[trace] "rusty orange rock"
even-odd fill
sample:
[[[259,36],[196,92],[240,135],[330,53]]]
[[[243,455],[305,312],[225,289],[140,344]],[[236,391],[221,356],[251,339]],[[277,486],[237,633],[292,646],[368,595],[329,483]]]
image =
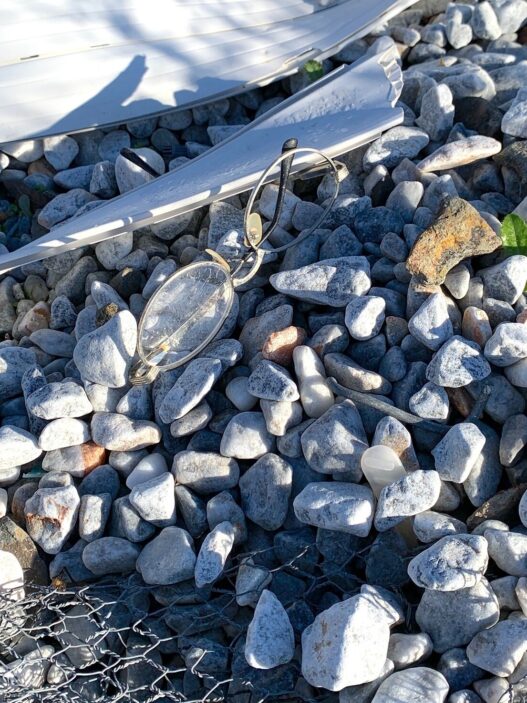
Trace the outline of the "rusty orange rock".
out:
[[[266,340],[262,349],[262,354],[264,358],[272,361],[283,366],[289,365],[292,361],[293,350],[298,346],[302,345],[306,337],[306,333],[304,329],[296,326],[290,326],[279,331],[271,333]]]
[[[443,283],[448,272],[463,259],[492,252],[501,246],[501,239],[472,205],[460,198],[452,198],[443,207],[434,223],[419,235],[413,246],[406,263],[406,268],[420,283],[428,285]]]
[[[86,475],[99,466],[106,463],[107,454],[107,450],[91,441],[90,441],[80,446],[81,454],[83,462],[84,474]]]

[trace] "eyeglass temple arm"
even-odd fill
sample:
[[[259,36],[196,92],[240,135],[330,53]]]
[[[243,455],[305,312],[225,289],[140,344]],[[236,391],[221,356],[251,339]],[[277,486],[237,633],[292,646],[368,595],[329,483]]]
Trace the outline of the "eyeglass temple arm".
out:
[[[156,178],[162,175],[157,171],[141,157],[135,152],[128,148],[122,148],[119,154],[128,160],[135,165],[139,167],[147,173],[152,176]]]
[[[279,188],[278,193],[276,206],[273,218],[265,234],[265,240],[269,237],[278,225],[283,207],[285,198],[287,183],[290,173],[294,157],[294,155],[289,158],[285,159],[281,164]],[[283,144],[282,149],[282,154],[283,154],[298,147],[298,141],[295,137],[287,139]]]

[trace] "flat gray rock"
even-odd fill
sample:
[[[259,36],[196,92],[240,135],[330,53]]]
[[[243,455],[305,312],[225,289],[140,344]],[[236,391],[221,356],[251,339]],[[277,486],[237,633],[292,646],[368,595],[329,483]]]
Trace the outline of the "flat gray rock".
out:
[[[425,590],[416,612],[416,620],[421,630],[430,636],[434,645],[434,651],[441,653],[449,649],[467,645],[477,633],[490,627],[498,622],[500,613],[499,603],[492,589],[484,577],[474,587],[448,592],[429,590]]]
[[[361,537],[365,537],[369,534],[373,519],[374,509],[374,499],[372,491],[369,487],[352,483],[338,482],[316,482],[307,484],[295,498],[293,504],[295,514],[299,522],[338,532],[344,532]]]
[[[91,413],[93,409],[84,389],[72,380],[47,384],[36,390],[27,397],[26,402],[27,409],[35,416],[46,420],[52,420],[62,418],[77,418]]]
[[[375,517],[375,527],[380,532],[390,529],[404,520],[407,516],[412,516],[429,509],[435,505],[439,497],[441,486],[441,479],[436,471],[429,471],[417,470],[412,473],[406,475],[395,482],[384,487],[379,495]]]
[[[453,334],[453,327],[449,315],[445,297],[442,292],[430,294],[410,319],[408,325],[410,333],[422,344],[433,351],[437,351]]]
[[[264,415],[259,412],[243,412],[234,416],[224,430],[220,447],[220,451],[223,456],[239,459],[256,459],[265,454],[273,451],[275,444],[275,438],[268,432]]]
[[[42,449],[40,448],[36,439],[32,434],[21,428],[10,425],[4,425],[0,430],[0,470],[8,469],[28,463],[39,457],[42,453]]]
[[[371,681],[381,674],[387,654],[389,638],[389,627],[381,609],[376,607],[363,595],[359,594],[334,605],[320,613],[302,634],[302,673],[307,682],[313,686],[327,689],[331,691],[339,691],[346,687]]]
[[[271,669],[287,663],[293,658],[295,649],[295,640],[293,628],[286,611],[274,593],[268,590],[263,590],[254,611],[253,617],[248,626],[244,652],[247,663],[252,667],[258,669]]]
[[[475,424],[467,422],[454,425],[436,445],[431,452],[435,462],[435,467],[442,480],[451,481],[458,483],[463,483],[469,475],[484,447],[486,442],[486,437]]]
[[[499,568],[507,574],[515,576],[523,577],[527,576],[527,535],[519,532],[511,532],[492,529],[485,530],[484,535],[488,542],[488,547],[489,555]]]
[[[90,570],[95,576],[103,576],[113,574],[127,574],[135,569],[136,561],[141,551],[140,547],[122,538],[114,537],[103,537],[88,544],[84,549],[82,553],[82,560],[86,568]]]
[[[175,524],[176,520],[175,484],[172,474],[168,472],[164,473],[145,482],[142,482],[134,487],[131,492],[129,498],[132,505],[143,519],[159,527],[166,527]]]
[[[390,382],[377,372],[364,368],[359,364],[346,355],[341,353],[327,353],[324,358],[324,364],[326,371],[327,377],[334,377],[337,382],[346,387],[360,392],[373,393],[384,395],[390,394],[392,390],[392,386]]]
[[[439,672],[427,667],[417,667],[402,671],[398,671],[390,675],[382,682],[371,703],[444,703],[449,691],[449,684],[443,675]]]
[[[504,322],[497,326],[493,334],[486,343],[484,349],[485,356],[489,362],[495,366],[502,367],[509,366],[527,357],[527,327],[524,323]]]
[[[248,377],[247,389],[249,393],[258,398],[271,401],[294,401],[299,400],[300,396],[297,386],[286,369],[270,360],[264,359],[258,363],[251,375]]]
[[[454,536],[446,536],[413,558],[408,565],[408,574],[415,584],[423,588],[442,591],[453,591],[474,586],[485,573],[488,563],[488,554],[487,541],[483,536],[465,534]]]
[[[257,460],[241,477],[239,483],[242,505],[245,514],[250,520],[266,530],[274,531],[280,528],[284,523],[288,510],[289,498],[291,493],[293,472],[291,466],[278,455],[269,453]]]
[[[94,413],[91,422],[91,430],[93,441],[100,446],[112,451],[125,451],[138,450],[157,443],[161,441],[161,432],[157,425],[153,422],[129,419],[125,416],[117,413]]]
[[[193,576],[196,559],[193,540],[187,531],[178,527],[166,527],[152,540],[144,547],[137,560],[136,567],[146,583],[152,585],[169,585],[188,580]]]
[[[322,260],[295,270],[286,271],[271,275],[270,282],[273,287],[280,292],[305,301],[333,307],[345,307],[354,296],[366,294],[371,286],[370,269],[367,259],[361,256],[353,256]]]
[[[0,348],[0,396],[4,401],[17,396],[21,394],[21,381],[25,372],[34,368],[38,364],[34,350],[21,347],[14,346],[10,347]]]
[[[238,483],[240,474],[239,467],[235,459],[223,456],[214,452],[205,452],[186,450],[178,453],[174,456],[172,470],[176,483],[184,486],[201,494],[215,493],[235,487]]]
[[[360,463],[362,455],[368,447],[367,440],[361,417],[354,403],[350,400],[346,400],[331,407],[320,417],[307,427],[301,436],[301,445],[303,453],[310,467],[319,473],[328,474],[343,474],[355,481],[359,481],[362,474]]]
[[[66,417],[54,420],[46,424],[39,436],[38,443],[41,449],[45,451],[49,451],[82,444],[90,440],[91,436],[88,424],[82,420],[70,417]]]
[[[159,416],[162,422],[169,423],[184,416],[201,402],[222,374],[223,368],[220,360],[211,358],[199,358],[191,360],[181,375],[165,396],[159,408]]]
[[[469,341],[458,335],[454,335],[441,347],[427,367],[426,378],[440,386],[455,388],[466,386],[475,381],[480,381],[490,375],[491,371],[490,365],[481,353],[480,349],[476,343]]]
[[[467,647],[467,655],[470,662],[484,670],[500,677],[510,677],[520,663],[527,649],[527,618],[520,618],[514,620],[510,619],[499,622],[492,627],[476,634]]]

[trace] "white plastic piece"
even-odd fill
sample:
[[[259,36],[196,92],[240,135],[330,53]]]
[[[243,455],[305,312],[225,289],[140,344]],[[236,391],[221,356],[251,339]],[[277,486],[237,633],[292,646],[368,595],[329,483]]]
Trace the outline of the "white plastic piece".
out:
[[[395,451],[389,447],[382,445],[377,445],[367,449],[363,454],[361,458],[361,468],[375,496],[378,497],[382,489],[386,486],[398,480],[406,474],[404,467]]]
[[[27,3],[6,0],[3,7],[5,19],[0,40],[0,88],[2,96],[2,118],[0,126],[0,143],[83,130],[97,126],[120,123],[229,96],[293,73],[309,59],[321,59],[337,51],[349,41],[363,36],[374,26],[413,4],[415,0],[269,0],[162,0],[120,2],[116,0],[64,0],[55,6],[31,0]]]
[[[24,264],[98,242],[134,229],[163,221],[252,188],[272,160],[280,153],[283,141],[296,136],[300,145],[316,148],[333,158],[378,138],[383,131],[401,123],[404,115],[402,108],[395,106],[403,84],[397,49],[393,43],[391,47],[381,53],[366,57],[349,66],[343,66],[276,106],[229,138],[177,169],[63,224],[59,225],[47,234],[14,252],[0,257],[0,274]],[[307,153],[294,160],[292,172],[297,172],[320,163],[320,157],[312,153]]]

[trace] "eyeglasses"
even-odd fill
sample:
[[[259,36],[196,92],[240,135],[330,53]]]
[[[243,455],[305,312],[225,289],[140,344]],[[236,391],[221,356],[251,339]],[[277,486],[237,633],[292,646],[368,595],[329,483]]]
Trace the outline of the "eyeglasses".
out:
[[[282,152],[262,174],[250,195],[244,215],[244,245],[247,252],[228,261],[211,248],[204,250],[211,260],[191,263],[180,268],[165,281],[148,301],[139,322],[137,351],[140,360],[130,370],[130,382],[135,385],[150,383],[161,372],[181,366],[199,354],[217,335],[232,308],[236,288],[245,284],[257,273],[266,254],[280,253],[310,236],[321,226],[334,204],[339,192],[339,184],[347,174],[346,167],[315,148],[299,147],[296,139],[289,139],[283,144]],[[278,226],[284,204],[287,186],[295,156],[301,154],[314,154],[319,156],[323,164],[334,176],[335,188],[324,210],[314,223],[298,237],[279,247],[262,247]],[[280,178],[274,215],[265,232],[260,215],[253,210],[258,193],[271,174],[279,165]],[[133,152],[122,151],[122,155],[142,167],[142,159]],[[307,166],[303,176],[322,175],[320,167],[314,169]]]

